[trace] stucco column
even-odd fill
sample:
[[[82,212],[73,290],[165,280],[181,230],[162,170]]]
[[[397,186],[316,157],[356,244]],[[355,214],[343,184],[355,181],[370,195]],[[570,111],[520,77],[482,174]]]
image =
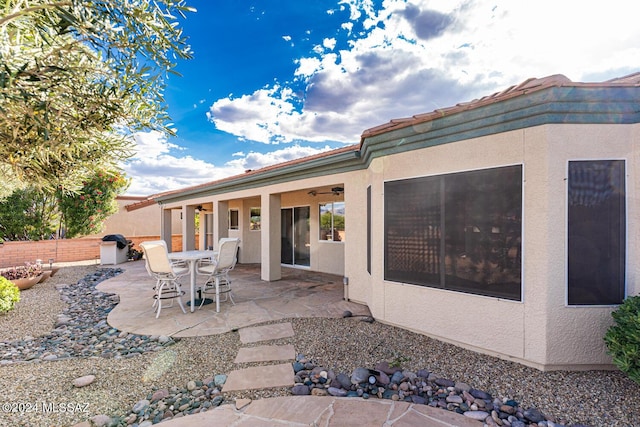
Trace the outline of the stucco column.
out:
[[[263,194],[261,197],[261,276],[262,280],[273,281],[281,279],[281,198],[279,194]]]
[[[161,223],[160,238],[166,242],[168,251],[171,252],[172,248],[172,209],[161,209]]]
[[[183,246],[182,250],[195,250],[195,207],[186,205],[182,208],[183,210],[182,232]]]
[[[229,221],[228,217],[229,205],[227,201],[218,201],[214,203],[214,224],[213,228],[214,236],[214,241],[213,243],[216,250],[218,249],[218,243],[221,238],[228,237],[228,233]]]

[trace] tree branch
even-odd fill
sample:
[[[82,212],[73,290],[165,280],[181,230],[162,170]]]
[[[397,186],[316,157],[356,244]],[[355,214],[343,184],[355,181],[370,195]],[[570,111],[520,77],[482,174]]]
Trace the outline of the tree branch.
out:
[[[72,3],[68,1],[60,1],[62,2],[50,3],[26,8],[4,17],[0,19],[0,27],[5,25],[9,22],[19,17],[41,10],[54,9],[72,5]]]

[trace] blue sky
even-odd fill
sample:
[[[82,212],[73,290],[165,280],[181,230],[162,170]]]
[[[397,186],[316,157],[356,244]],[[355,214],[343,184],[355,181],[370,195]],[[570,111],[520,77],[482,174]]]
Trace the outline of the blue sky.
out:
[[[127,194],[144,196],[223,178],[231,175],[358,142],[363,131],[394,119],[428,112],[489,95],[530,78],[562,73],[573,81],[601,81],[640,71],[640,26],[636,23],[640,5],[629,0],[611,0],[605,3],[577,1],[456,0],[191,0],[188,4],[198,10],[181,23],[194,52],[194,59],[177,64],[182,77],[170,77],[165,96],[178,136],[168,138],[154,131],[135,134],[137,154],[123,166],[132,183]]]

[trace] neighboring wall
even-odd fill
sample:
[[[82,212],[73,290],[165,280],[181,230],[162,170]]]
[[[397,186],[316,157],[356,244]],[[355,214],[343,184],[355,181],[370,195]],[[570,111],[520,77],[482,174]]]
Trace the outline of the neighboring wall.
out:
[[[16,241],[6,242],[0,246],[0,268],[22,265],[26,262],[34,262],[38,259],[45,263],[52,259],[56,262],[68,262],[94,260],[100,263],[100,246],[103,236],[110,234],[120,234],[134,243],[134,248],[140,250],[139,243],[146,240],[156,240],[160,238],[161,209],[157,203],[143,204],[136,208],[127,210],[126,205],[132,206],[147,199],[146,197],[128,196],[119,196],[117,200],[119,208],[118,212],[109,217],[105,222],[103,231],[95,235],[87,236],[82,238],[38,241]],[[182,241],[180,212],[175,211],[172,217],[172,251],[182,251]],[[198,245],[198,240],[196,236],[196,250]]]
[[[118,196],[116,200],[120,209],[105,221],[103,230],[99,233],[90,237],[101,237],[110,234],[121,234],[130,240],[130,236],[137,236],[160,235],[161,223],[161,211],[160,206],[156,203],[139,203],[147,200],[147,197],[131,196]],[[172,217],[172,228],[176,234],[181,232],[181,225],[180,212],[176,211]],[[129,205],[129,209],[125,208]]]
[[[100,263],[100,245],[103,239],[96,237],[87,238],[52,240],[6,242],[0,245],[0,268],[23,265],[26,261],[33,263],[38,259],[47,264],[51,258],[55,263],[94,260]],[[139,243],[146,240],[158,240],[160,235],[146,235],[144,236],[125,236],[134,243],[134,248],[139,249]],[[182,249],[182,234],[172,235],[172,247],[175,252]]]

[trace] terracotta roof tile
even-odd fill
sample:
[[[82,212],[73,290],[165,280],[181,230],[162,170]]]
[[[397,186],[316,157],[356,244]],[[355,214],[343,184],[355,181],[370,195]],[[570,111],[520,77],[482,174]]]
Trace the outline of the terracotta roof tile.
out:
[[[143,208],[152,205],[156,203],[156,202],[151,196],[135,203],[130,203],[132,204],[125,205],[125,208],[128,212]],[[141,197],[137,197],[138,200]]]
[[[629,75],[617,78],[612,79],[605,82],[606,83],[622,84],[626,84],[639,85],[640,83],[640,72],[638,72]]]
[[[454,114],[502,101],[536,91],[552,87],[570,86],[593,87],[609,87],[619,85],[640,85],[640,72],[603,82],[587,83],[574,82],[561,74],[556,74],[541,78],[530,78],[517,85],[509,87],[503,90],[490,95],[466,102],[463,102],[451,107],[437,109],[431,112],[420,114],[407,118],[403,118],[393,119],[387,123],[376,126],[368,129],[363,132],[361,138],[361,146],[365,139],[377,135],[393,130],[418,124],[445,116]]]

